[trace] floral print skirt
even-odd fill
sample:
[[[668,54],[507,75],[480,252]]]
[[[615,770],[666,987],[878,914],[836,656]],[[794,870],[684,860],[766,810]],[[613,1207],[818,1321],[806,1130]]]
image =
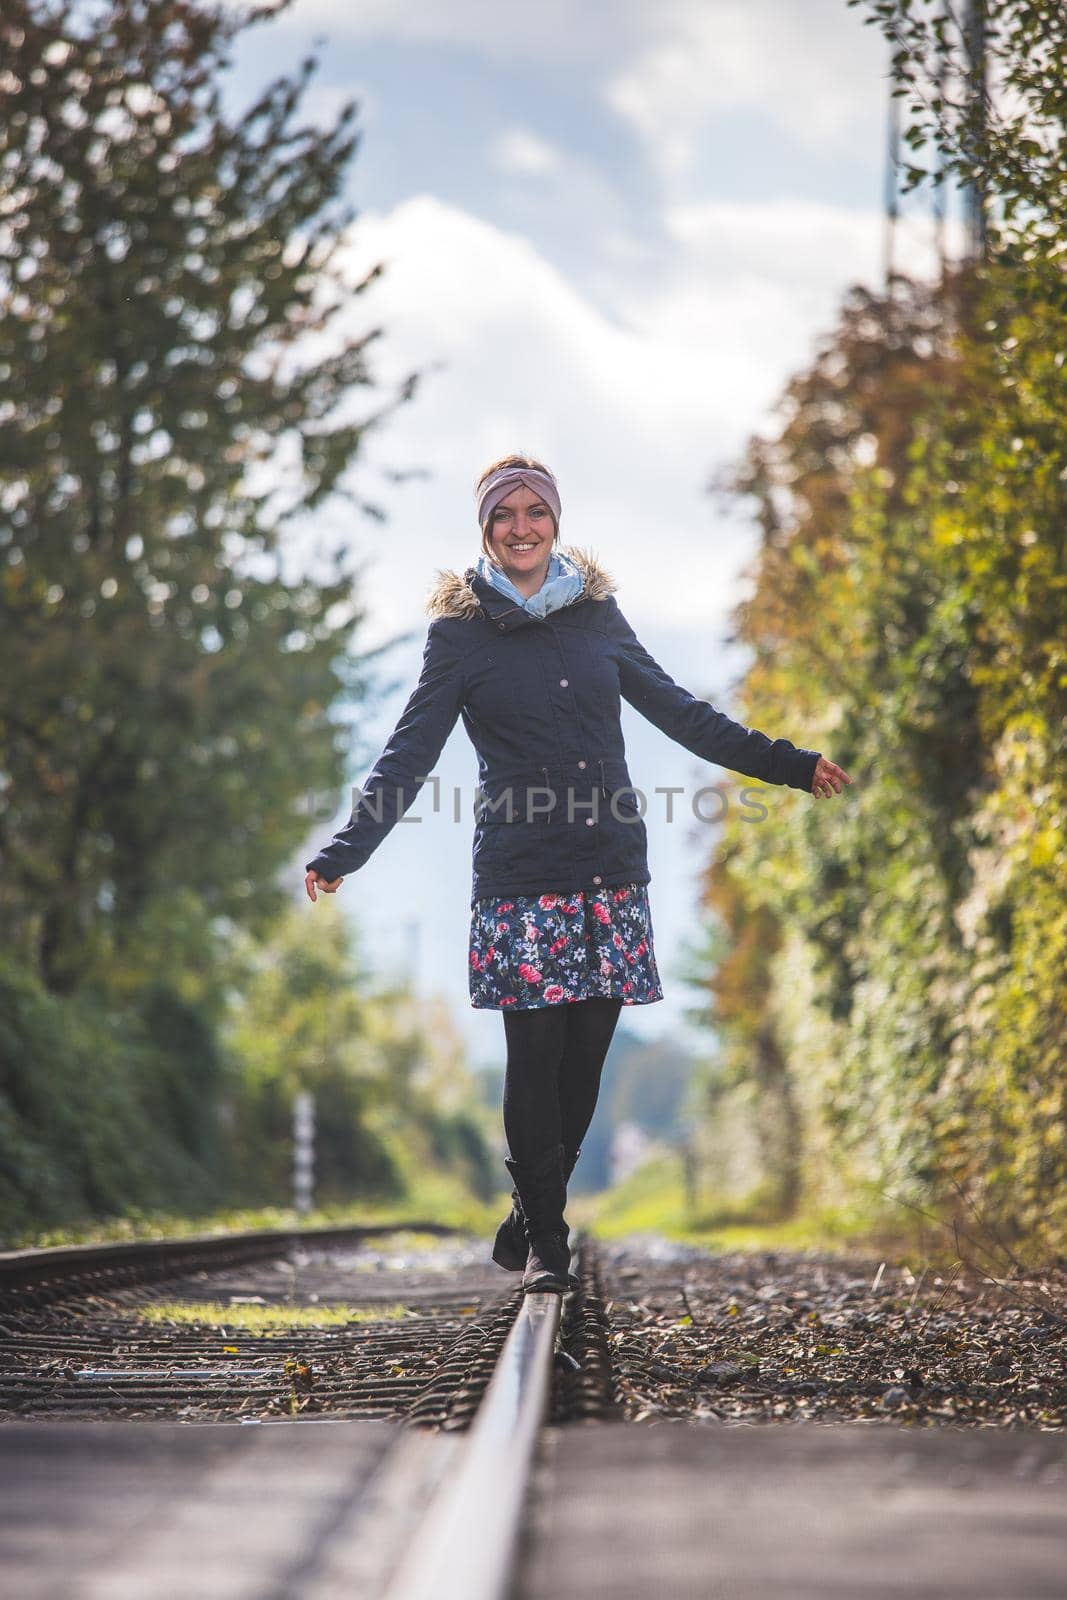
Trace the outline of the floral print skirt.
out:
[[[619,997],[625,1005],[652,1003],[664,998],[654,952],[650,905],[645,884],[533,896],[489,897],[476,900],[471,915],[469,962],[470,997],[472,1008],[537,1008],[595,997]]]

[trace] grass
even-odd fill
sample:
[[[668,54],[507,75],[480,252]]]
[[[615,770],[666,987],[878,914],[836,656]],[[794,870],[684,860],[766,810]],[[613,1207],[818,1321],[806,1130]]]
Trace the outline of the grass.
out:
[[[829,1253],[857,1250],[902,1255],[943,1243],[904,1206],[891,1211],[877,1195],[837,1208],[810,1209],[783,1221],[763,1214],[758,1195],[745,1204],[702,1195],[691,1205],[686,1193],[681,1158],[668,1152],[649,1162],[623,1183],[599,1195],[574,1197],[567,1210],[571,1221],[607,1239],[649,1232],[716,1250],[814,1250]],[[122,1216],[45,1230],[1,1244],[6,1249],[160,1239],[240,1231],[301,1230],[348,1225],[407,1231],[412,1223],[431,1221],[489,1240],[511,1201],[504,1189],[491,1203],[478,1202],[453,1175],[429,1168],[410,1173],[407,1193],[402,1199],[369,1198],[322,1206],[302,1215],[290,1206],[221,1209],[196,1216],[132,1208]],[[406,1242],[409,1249],[431,1248],[436,1241],[431,1234]]]
[[[215,1301],[199,1302],[159,1301],[141,1308],[138,1314],[145,1321],[172,1324],[190,1324],[213,1326],[225,1330],[239,1329],[252,1334],[281,1329],[399,1320],[411,1314],[405,1306],[398,1304],[383,1305],[370,1308],[338,1304],[326,1306],[289,1306],[240,1303],[227,1306]]]
[[[567,1210],[571,1221],[609,1239],[636,1233],[654,1233],[719,1250],[813,1249],[830,1252],[861,1248],[901,1251],[913,1249],[921,1234],[912,1217],[889,1216],[872,1205],[814,1211],[780,1222],[759,1216],[758,1202],[747,1207],[701,1198],[695,1207],[688,1204],[680,1158],[666,1154],[646,1164],[621,1185],[595,1196],[575,1196]],[[401,1200],[372,1198],[318,1207],[303,1215],[290,1206],[222,1209],[197,1216],[132,1208],[124,1215],[61,1228],[49,1228],[2,1245],[6,1249],[146,1240],[261,1230],[301,1230],[348,1225],[407,1231],[412,1223],[431,1221],[490,1239],[511,1201],[504,1191],[490,1204],[477,1201],[447,1174],[429,1171],[414,1175],[408,1194]],[[406,1240],[406,1249],[432,1248],[437,1241],[429,1233]]]
[[[907,1213],[890,1212],[878,1198],[859,1200],[850,1207],[812,1209],[781,1221],[762,1215],[758,1196],[747,1205],[701,1196],[692,1204],[686,1194],[682,1161],[677,1155],[663,1155],[645,1164],[624,1182],[599,1195],[574,1200],[571,1219],[608,1239],[650,1232],[716,1250],[810,1250],[829,1253],[879,1249],[896,1255],[930,1247],[929,1233]]]
[[[412,1222],[432,1222],[478,1235],[491,1234],[510,1203],[503,1191],[493,1203],[478,1202],[452,1177],[431,1171],[415,1175],[404,1198],[367,1198],[317,1207],[303,1214],[291,1206],[267,1206],[256,1208],[223,1208],[199,1215],[132,1207],[122,1215],[29,1231],[0,1243],[0,1249],[11,1250],[85,1244],[137,1241],[262,1230],[299,1230],[330,1226],[381,1226],[383,1231],[407,1228]]]

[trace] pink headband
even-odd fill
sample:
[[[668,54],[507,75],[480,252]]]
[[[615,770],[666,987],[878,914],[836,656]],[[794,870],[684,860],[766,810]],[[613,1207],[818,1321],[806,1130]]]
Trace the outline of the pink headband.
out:
[[[561,514],[561,505],[558,487],[554,478],[549,472],[531,468],[503,467],[492,474],[476,492],[478,521],[480,527],[484,528],[498,504],[520,485],[524,485],[541,497],[550,508],[558,526]]]

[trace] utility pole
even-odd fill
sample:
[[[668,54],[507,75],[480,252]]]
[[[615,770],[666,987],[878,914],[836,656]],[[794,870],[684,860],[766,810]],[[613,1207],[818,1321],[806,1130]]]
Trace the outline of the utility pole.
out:
[[[984,153],[987,93],[986,52],[986,0],[967,0],[965,20],[965,36],[968,70],[969,124],[974,145],[973,154],[980,156]],[[984,188],[980,179],[969,182],[964,191],[967,249],[968,260],[984,262],[987,252],[986,212]]]
[[[934,176],[932,205],[934,219],[935,243],[938,265],[939,283],[944,284],[948,264],[947,257],[947,228],[946,224],[947,196],[943,156],[939,149],[935,155],[936,171]],[[944,105],[947,82],[947,77],[944,56],[940,56],[937,75],[936,89],[938,102]],[[945,7],[941,13],[945,16]]]
[[[896,231],[899,212],[900,100],[893,95],[894,81],[891,75],[889,80],[888,123],[884,193],[885,215],[883,250],[885,287],[888,295],[892,293],[895,262]]]
[[[307,1091],[299,1091],[293,1098],[293,1208],[301,1215],[307,1214],[312,1208],[313,1189],[315,1110],[314,1095]]]

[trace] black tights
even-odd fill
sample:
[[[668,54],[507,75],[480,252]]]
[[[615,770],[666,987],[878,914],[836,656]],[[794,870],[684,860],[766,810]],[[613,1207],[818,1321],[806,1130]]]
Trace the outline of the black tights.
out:
[[[602,1068],[623,1002],[619,998],[598,997],[556,1005],[502,1012],[508,1050],[503,1099],[504,1130],[512,1160],[526,1163],[562,1143],[568,1160],[573,1159],[592,1120],[598,1097]]]

